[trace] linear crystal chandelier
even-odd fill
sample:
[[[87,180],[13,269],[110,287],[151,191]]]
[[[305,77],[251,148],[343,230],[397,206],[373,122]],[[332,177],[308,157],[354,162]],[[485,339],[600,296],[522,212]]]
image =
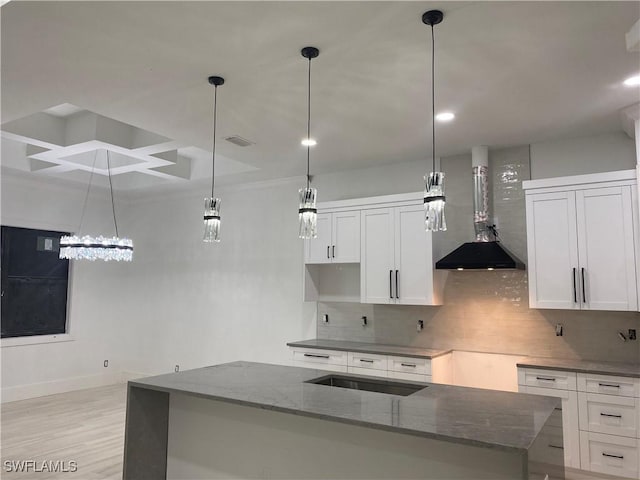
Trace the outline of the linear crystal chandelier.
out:
[[[311,181],[310,172],[310,147],[316,144],[310,135],[311,103],[310,104],[311,84],[311,60],[319,55],[319,50],[314,47],[306,47],[301,50],[302,56],[308,60],[308,84],[307,113],[307,136],[301,143],[307,147],[307,164],[306,187],[299,190],[299,238],[304,239],[317,238],[317,211],[316,204],[317,190],[310,186]]]
[[[115,207],[112,184],[109,151],[106,149],[106,160],[108,172],[109,186],[114,226],[115,232],[115,236],[110,237],[106,236],[97,236],[75,234],[61,237],[60,242],[60,247],[59,258],[64,259],[96,261],[94,260],[113,261],[132,261],[133,257],[133,243],[131,239],[119,237],[118,228],[116,218]],[[82,230],[82,225],[91,187],[98,152],[97,150],[95,155],[88,187],[86,193],[78,232]]]
[[[432,114],[431,118],[432,126],[432,172],[424,177],[425,183],[424,203],[425,211],[425,229],[428,231],[443,231],[447,230],[445,216],[445,204],[446,200],[444,190],[444,172],[436,171],[436,150],[435,127],[435,47],[434,26],[442,22],[443,18],[443,13],[438,10],[430,10],[423,14],[422,19],[423,23],[431,27],[432,50],[431,53],[431,86]]]
[[[221,199],[215,197],[214,193],[215,181],[215,162],[217,115],[217,88],[225,83],[224,78],[217,76],[210,76],[208,79],[209,83],[214,86],[214,101],[213,124],[213,138],[212,161],[212,173],[211,196],[205,199],[204,226],[204,234],[203,241],[206,243],[220,242],[220,238],[221,218],[220,214],[221,206]]]

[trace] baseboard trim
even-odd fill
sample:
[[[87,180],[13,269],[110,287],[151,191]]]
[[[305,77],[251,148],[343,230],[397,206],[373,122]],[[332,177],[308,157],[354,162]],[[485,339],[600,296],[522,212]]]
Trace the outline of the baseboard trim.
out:
[[[0,402],[4,403],[56,394],[60,393],[121,383],[130,379],[122,372],[93,375],[88,376],[76,377],[40,383],[1,388]]]

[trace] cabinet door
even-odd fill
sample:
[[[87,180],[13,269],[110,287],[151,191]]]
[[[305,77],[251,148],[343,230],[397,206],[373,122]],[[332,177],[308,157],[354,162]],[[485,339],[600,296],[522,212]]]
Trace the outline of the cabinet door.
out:
[[[576,202],[581,286],[580,291],[583,308],[595,310],[637,310],[637,298],[631,191],[631,186],[621,186],[576,191]]]
[[[325,213],[317,215],[317,238],[306,240],[306,248],[305,263],[314,264],[329,263],[331,262],[330,251],[332,235],[331,228],[331,213]]]
[[[331,252],[332,262],[341,263],[360,263],[360,231],[361,225],[359,211],[353,211],[351,212],[340,212],[332,214],[332,247]]]
[[[394,235],[393,208],[382,208],[361,211],[361,302],[382,304],[395,303],[393,292],[394,258]]]
[[[418,305],[433,305],[433,281],[432,234],[425,231],[424,217],[425,215],[423,205],[416,206],[396,207],[395,212],[395,269],[393,273],[394,279],[394,295],[397,304]]]
[[[575,192],[559,192],[557,193],[535,194],[527,195],[526,202],[529,292],[529,308],[580,309],[578,259],[576,220]]]

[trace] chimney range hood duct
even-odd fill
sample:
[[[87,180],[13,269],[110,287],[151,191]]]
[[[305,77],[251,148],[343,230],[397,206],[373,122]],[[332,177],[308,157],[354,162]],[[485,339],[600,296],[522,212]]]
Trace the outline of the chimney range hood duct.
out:
[[[459,270],[471,269],[476,270],[483,269],[487,270],[502,269],[525,269],[524,264],[501,245],[497,238],[495,226],[489,223],[488,163],[488,147],[481,146],[472,148],[472,158],[474,193],[473,197],[475,241],[465,243],[447,255],[436,263],[436,269]]]

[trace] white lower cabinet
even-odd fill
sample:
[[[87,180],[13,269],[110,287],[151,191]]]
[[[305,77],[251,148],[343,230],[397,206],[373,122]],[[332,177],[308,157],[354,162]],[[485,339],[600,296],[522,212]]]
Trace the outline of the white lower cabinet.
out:
[[[580,456],[578,408],[578,395],[576,391],[536,387],[523,385],[519,385],[520,392],[561,398],[562,404],[562,425],[559,426],[560,430],[559,434],[554,438],[545,439],[545,442],[540,442],[541,446],[553,451],[551,458],[558,456],[558,449],[564,453],[564,464],[569,467],[578,469],[581,468]]]
[[[389,378],[400,380],[431,383],[433,378],[429,375],[410,373],[399,372],[393,371],[388,371],[387,373]]]
[[[304,348],[292,347],[293,365],[298,366],[340,372],[347,372],[348,356],[347,352],[341,351],[327,350],[308,348]]]

